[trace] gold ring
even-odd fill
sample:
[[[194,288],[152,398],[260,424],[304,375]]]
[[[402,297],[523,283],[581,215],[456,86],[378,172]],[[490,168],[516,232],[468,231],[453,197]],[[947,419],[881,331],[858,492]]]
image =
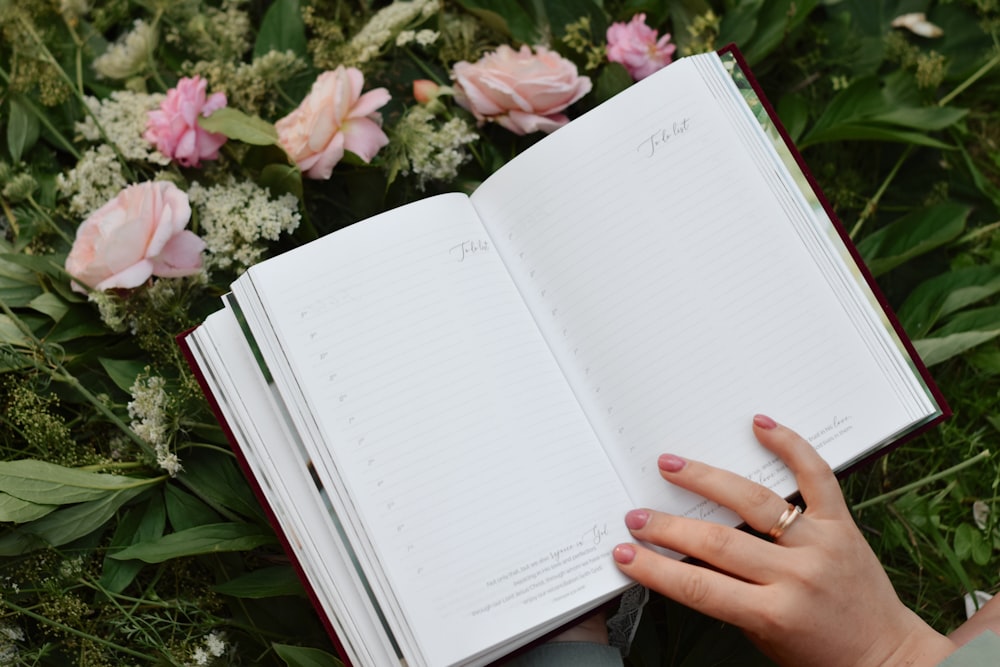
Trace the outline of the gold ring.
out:
[[[789,503],[787,507],[768,532],[771,538],[776,540],[782,536],[803,511],[800,507]]]

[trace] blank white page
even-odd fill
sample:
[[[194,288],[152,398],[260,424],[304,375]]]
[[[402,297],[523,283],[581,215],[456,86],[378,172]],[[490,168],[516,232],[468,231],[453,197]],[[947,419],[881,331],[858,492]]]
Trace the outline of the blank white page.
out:
[[[659,477],[655,460],[663,451],[701,459],[770,485],[785,496],[795,490],[794,479],[752,438],[751,417],[764,411],[807,435],[835,468],[896,431],[908,417],[769,187],[689,59],[682,60],[622,92],[615,100],[574,121],[505,166],[474,193],[472,200],[636,503],[731,522],[737,520],[696,497],[670,487]]]
[[[359,517],[355,531],[371,538],[368,557],[382,566],[382,573],[368,569],[370,577],[385,576],[418,636],[427,639],[420,649],[426,664],[447,665],[467,654],[485,650],[552,617],[627,585],[608,555],[610,546],[628,536],[620,519],[630,504],[580,407],[465,196],[447,195],[416,203],[353,226],[252,268],[249,276],[272,323],[281,352],[300,385],[281,387],[281,392],[306,406],[316,424],[298,423],[299,432],[318,431],[320,441],[313,445],[317,469],[327,488],[344,488]]]

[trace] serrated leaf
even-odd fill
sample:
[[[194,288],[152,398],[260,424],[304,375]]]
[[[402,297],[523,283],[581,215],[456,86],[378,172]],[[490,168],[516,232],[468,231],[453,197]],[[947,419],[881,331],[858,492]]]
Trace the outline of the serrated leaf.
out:
[[[15,98],[11,98],[10,103],[10,112],[7,129],[7,140],[10,153],[14,163],[20,162],[23,156],[35,143],[39,137],[40,125],[37,117],[33,114]]]
[[[343,663],[336,657],[322,650],[276,643],[272,643],[272,647],[277,655],[283,660],[288,667],[342,667]]]
[[[143,487],[127,489],[107,494],[101,498],[56,510],[37,520],[22,526],[0,537],[0,556],[15,556],[49,546],[60,546],[96,531],[104,525],[120,507],[145,491]]]
[[[26,523],[37,519],[57,509],[59,505],[54,505],[31,502],[0,492],[0,522]]]
[[[109,556],[118,560],[138,559],[148,563],[158,563],[177,558],[214,553],[237,551],[246,551],[262,546],[276,543],[276,538],[272,531],[250,524],[229,522],[204,525],[169,534],[157,539],[136,544]]]
[[[970,207],[952,203],[942,203],[917,210],[895,221],[864,238],[857,245],[873,276],[878,276],[902,264],[911,259],[943,245],[955,238],[963,231],[970,212]]]
[[[257,570],[212,587],[216,592],[235,597],[257,599],[281,596],[300,596],[304,594],[304,590],[297,574],[292,566],[275,566]]]
[[[278,135],[274,125],[256,116],[251,116],[232,107],[225,107],[214,112],[209,117],[199,117],[198,122],[200,127],[210,132],[220,133],[229,138],[253,145],[270,145],[278,143]]]
[[[149,481],[117,475],[79,470],[31,458],[13,461],[0,461],[0,491],[30,502],[60,505],[94,500],[125,489],[141,487]]]

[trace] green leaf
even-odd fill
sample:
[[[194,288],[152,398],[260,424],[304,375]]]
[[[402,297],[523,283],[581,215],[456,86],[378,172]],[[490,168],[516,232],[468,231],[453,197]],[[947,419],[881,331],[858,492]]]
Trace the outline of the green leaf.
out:
[[[124,489],[139,488],[148,484],[150,480],[80,470],[32,459],[24,459],[15,461],[0,461],[0,491],[30,502],[58,505],[95,500]]]
[[[942,203],[917,210],[876,231],[858,243],[858,249],[874,276],[880,275],[911,259],[943,245],[957,237],[964,230],[971,208],[953,203]]]
[[[184,460],[185,470],[182,474],[183,480],[188,487],[211,505],[220,506],[249,517],[265,521],[265,516],[250,487],[231,454],[217,450],[201,449],[190,453]]]
[[[118,560],[138,559],[148,563],[158,563],[177,558],[206,554],[239,551],[247,551],[257,547],[277,543],[273,531],[251,524],[226,522],[199,526],[166,535],[154,540],[141,542],[109,556]]]
[[[304,23],[302,19],[298,0],[275,0],[269,7],[262,20],[255,44],[253,54],[255,59],[265,55],[272,51],[284,52],[291,51],[304,58],[307,54],[307,42]]]
[[[1000,266],[988,265],[953,270],[925,281],[917,286],[910,294],[897,312],[900,322],[909,335],[914,338],[924,337],[938,321],[941,317],[957,311],[966,306],[994,295],[1000,292]]]
[[[216,111],[207,117],[202,117],[198,119],[199,126],[209,132],[220,133],[229,138],[253,145],[269,145],[278,143],[278,135],[274,125],[256,116],[251,116],[232,107],[225,107]]]
[[[519,43],[535,44],[548,26],[544,24],[517,0],[458,0],[458,4],[471,13],[476,16],[488,26],[512,37]]]
[[[260,185],[268,188],[273,195],[278,195],[289,193],[301,200],[303,196],[303,185],[301,172],[297,166],[288,164],[273,163],[267,165],[262,169],[259,179]]]
[[[167,514],[171,525],[176,532],[197,526],[219,522],[221,516],[204,502],[193,495],[181,490],[174,485],[167,485],[165,492],[165,498]]]
[[[634,84],[632,78],[624,66],[618,63],[609,63],[599,74],[594,84],[594,94],[597,101],[602,102],[607,100]]]
[[[916,350],[926,365],[931,366],[956,356],[976,346],[993,339],[1000,335],[1000,329],[993,331],[971,331],[947,335],[939,337],[926,338],[913,341]]]
[[[288,645],[284,644],[272,643],[272,647],[277,655],[283,660],[288,667],[342,667],[343,663],[333,655],[318,649]]]
[[[292,566],[275,566],[257,570],[212,587],[216,592],[235,597],[256,599],[283,596],[302,596],[305,592],[297,574]]]
[[[129,393],[138,376],[143,373],[148,365],[148,362],[143,360],[116,360],[100,357],[99,361],[113,383],[127,393]]]
[[[15,556],[49,546],[59,546],[89,534],[103,526],[115,513],[120,507],[146,490],[144,487],[126,489],[108,494],[99,499],[81,503],[54,511],[37,520],[22,526],[0,537],[0,556]]]
[[[0,492],[0,522],[26,523],[37,519],[57,509],[59,505],[54,505],[31,502]]]
[[[166,520],[166,513],[162,494],[153,494],[146,504],[131,508],[118,523],[110,544],[110,551],[145,541],[150,541],[162,536],[165,528]],[[133,560],[121,561],[105,556],[100,584],[107,590],[114,593],[120,593],[131,583],[143,566],[142,562]]]
[[[15,97],[10,100],[10,113],[7,130],[7,136],[8,146],[13,162],[20,162],[24,154],[33,147],[39,137],[40,127],[38,118],[32,113]]]
[[[957,557],[962,560],[966,560],[970,557],[972,550],[972,542],[974,538],[975,528],[969,524],[963,523],[956,528],[953,543],[954,552]]]
[[[917,107],[892,109],[872,116],[869,120],[873,122],[898,125],[920,131],[936,131],[944,129],[956,123],[968,114],[968,110],[962,108],[936,107]]]
[[[45,292],[32,299],[26,306],[49,316],[53,320],[57,322],[66,314],[70,306],[52,292]]]

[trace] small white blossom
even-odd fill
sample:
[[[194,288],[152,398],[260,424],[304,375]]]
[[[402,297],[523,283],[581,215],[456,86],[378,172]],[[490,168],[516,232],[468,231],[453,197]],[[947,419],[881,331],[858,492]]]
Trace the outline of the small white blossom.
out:
[[[93,60],[93,67],[99,77],[120,80],[127,79],[141,72],[147,67],[150,56],[156,47],[157,35],[154,28],[139,18],[134,22],[132,30],[128,32],[107,48],[106,52]]]
[[[110,146],[103,144],[85,152],[74,168],[67,172],[58,175],[56,182],[60,194],[70,198],[69,207],[71,213],[82,218],[86,217],[109,201],[128,184],[118,160]]]
[[[267,190],[249,181],[237,182],[231,179],[223,184],[205,187],[195,181],[188,190],[189,200],[197,215],[208,254],[206,258],[206,268],[232,269],[239,273],[250,267],[262,258],[267,249],[266,241],[275,241],[284,233],[290,233],[296,229],[301,219],[298,209],[298,199],[288,193],[272,201]]]
[[[210,657],[203,647],[198,647],[193,651],[192,656],[193,664],[199,666],[209,665]]]
[[[389,144],[402,153],[403,166],[400,171],[404,175],[412,173],[418,177],[418,188],[423,189],[429,181],[448,181],[457,175],[459,167],[471,158],[466,146],[477,139],[478,135],[470,124],[458,117],[450,119],[439,126],[436,125],[437,118],[431,111],[421,106],[409,109],[395,129],[393,141]]]
[[[77,20],[85,16],[90,11],[90,4],[89,0],[60,0],[59,7],[59,11],[61,15],[72,20]]]
[[[416,32],[416,42],[421,46],[428,46],[436,42],[440,36],[440,32],[428,29],[424,29]]]
[[[127,91],[115,91],[109,97],[102,100],[92,97],[86,97],[86,103],[92,114],[87,116],[84,121],[76,124],[75,129],[87,140],[93,142],[104,141],[100,129],[126,159],[148,161],[156,164],[165,165],[170,163],[170,158],[159,153],[152,144],[142,137],[146,127],[149,112],[158,108],[165,97],[163,94],[146,94]]]
[[[162,377],[140,375],[129,389],[133,399],[127,406],[128,414],[132,420],[130,427],[138,436],[153,446],[159,466],[174,478],[183,468],[177,455],[169,450],[169,439],[170,425],[168,411],[169,398],[166,392],[166,381]]]
[[[221,657],[226,652],[226,643],[222,634],[213,630],[205,639],[205,646],[210,655],[216,657]]]

